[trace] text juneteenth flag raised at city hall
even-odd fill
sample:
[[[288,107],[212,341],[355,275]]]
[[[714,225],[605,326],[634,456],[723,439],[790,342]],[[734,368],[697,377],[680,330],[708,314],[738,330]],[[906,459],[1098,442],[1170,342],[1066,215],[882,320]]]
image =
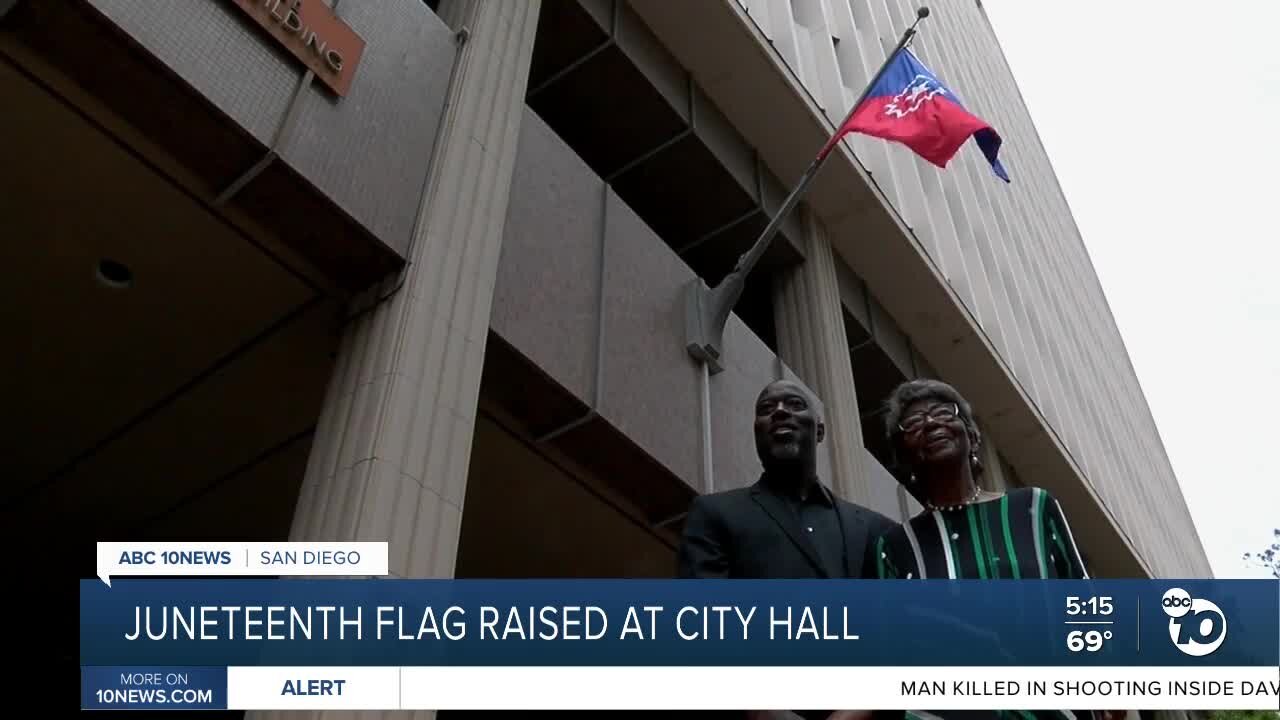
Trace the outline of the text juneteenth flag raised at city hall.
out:
[[[707,710],[814,707],[877,710],[1236,710],[1275,709],[1280,695],[1280,585],[1262,580],[696,580],[432,580],[250,577],[237,579],[205,578],[84,580],[80,584],[79,625],[82,709],[391,710]],[[303,547],[296,554],[177,552],[139,570],[205,574],[221,556],[223,572],[310,572],[354,566],[317,564]]]
[[[845,134],[855,132],[901,143],[931,163],[944,168],[969,138],[973,137],[997,176],[1009,183],[1009,177],[997,156],[1003,140],[992,126],[966,109],[957,96],[906,47],[900,47],[889,61],[862,101],[853,111],[824,148],[821,155],[825,155]]]

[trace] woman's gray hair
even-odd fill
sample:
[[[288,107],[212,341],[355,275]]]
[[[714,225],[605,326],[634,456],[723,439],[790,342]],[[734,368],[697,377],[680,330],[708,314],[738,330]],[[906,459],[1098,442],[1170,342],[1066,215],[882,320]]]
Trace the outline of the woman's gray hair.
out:
[[[899,427],[906,409],[914,403],[923,400],[957,404],[960,416],[974,440],[974,451],[981,444],[981,436],[971,406],[955,388],[948,384],[937,380],[924,378],[907,381],[897,386],[886,400],[886,431],[896,456]],[[981,473],[982,467],[980,462],[974,465],[975,473]]]
[[[930,379],[917,379],[902,383],[895,388],[887,400],[886,431],[890,438],[897,433],[905,411],[910,405],[921,400],[955,403],[958,407],[964,423],[972,429],[976,428],[971,407],[955,388],[941,381]]]

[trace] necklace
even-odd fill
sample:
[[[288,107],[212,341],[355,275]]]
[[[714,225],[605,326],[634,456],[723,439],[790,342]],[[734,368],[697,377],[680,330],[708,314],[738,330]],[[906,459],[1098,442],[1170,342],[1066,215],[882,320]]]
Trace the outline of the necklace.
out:
[[[981,488],[975,486],[975,490],[970,497],[958,504],[952,505],[935,505],[927,502],[927,506],[930,511],[947,511],[958,510],[976,501],[981,495]]]

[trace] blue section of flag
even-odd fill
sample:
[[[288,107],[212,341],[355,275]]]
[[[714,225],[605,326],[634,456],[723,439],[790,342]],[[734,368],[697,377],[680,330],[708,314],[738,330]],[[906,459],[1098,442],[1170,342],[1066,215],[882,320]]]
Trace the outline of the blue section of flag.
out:
[[[85,710],[203,710],[227,708],[227,670],[223,667],[133,666],[88,666],[81,668],[82,687],[81,708]]]
[[[987,159],[996,175],[1007,183],[1011,182],[1008,174],[998,157],[999,150],[1002,144],[1002,138],[992,129],[983,129],[974,133],[974,140]]]
[[[1280,630],[1280,593],[1271,581],[1082,581],[806,580],[802,581],[588,580],[128,580],[120,579],[109,589],[96,579],[81,582],[81,665],[229,666],[234,665],[526,665],[989,666],[1182,666],[1277,665]],[[1176,586],[1197,600],[1195,610],[1182,618],[1173,618],[1162,604],[1165,593]],[[311,638],[304,637],[302,620],[309,615]],[[166,639],[147,640],[147,628]],[[630,613],[634,632],[624,633]]]
[[[908,86],[917,75],[922,75],[944,90],[947,98],[963,107],[955,93],[928,68],[908,48],[903,48],[886,67],[884,72],[868,94],[868,98],[895,95],[903,88]]]

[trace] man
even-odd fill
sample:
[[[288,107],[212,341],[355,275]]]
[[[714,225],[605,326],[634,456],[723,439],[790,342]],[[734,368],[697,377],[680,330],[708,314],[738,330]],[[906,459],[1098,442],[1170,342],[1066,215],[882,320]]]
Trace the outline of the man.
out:
[[[800,384],[786,380],[769,383],[758,396],[754,414],[755,445],[764,471],[760,479],[749,487],[696,497],[688,515],[678,554],[678,575],[683,578],[738,578],[755,579],[876,578],[876,565],[872,556],[875,538],[896,525],[886,516],[838,498],[822,483],[817,472],[817,447],[825,437],[825,427],[815,411],[813,399]],[[884,714],[867,711],[823,711],[751,711],[745,715],[752,720],[868,720],[873,717],[903,718],[902,712]]]
[[[678,555],[678,575],[683,578],[870,578],[876,576],[872,553],[875,538],[896,525],[885,516],[834,496],[817,475],[817,446],[825,437],[825,428],[807,391],[797,383],[783,380],[771,383],[760,392],[755,408],[754,433],[757,453],[764,470],[761,478],[750,487],[696,497],[688,515]]]

